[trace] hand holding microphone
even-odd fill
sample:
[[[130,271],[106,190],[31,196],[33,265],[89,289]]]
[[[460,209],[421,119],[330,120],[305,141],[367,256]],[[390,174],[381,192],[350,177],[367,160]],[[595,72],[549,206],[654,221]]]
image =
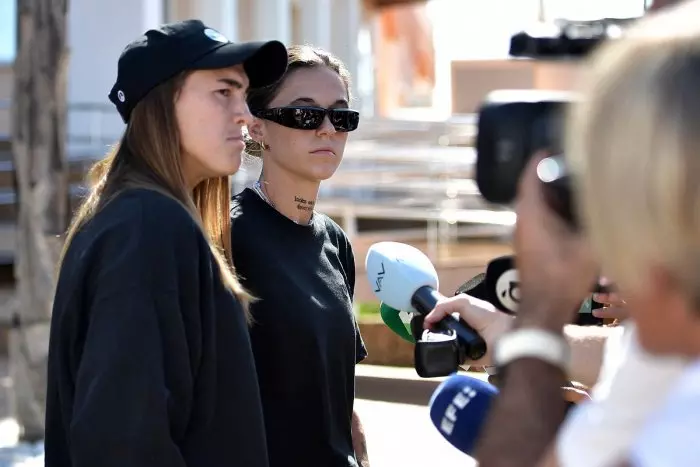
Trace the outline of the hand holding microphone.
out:
[[[514,318],[496,309],[491,303],[465,294],[461,294],[456,296],[442,299],[436,305],[434,309],[424,318],[424,327],[430,329],[446,317],[458,313],[462,320],[468,323],[486,342],[487,351],[481,359],[469,362],[472,365],[477,366],[481,365],[488,366],[492,364],[490,354],[488,350],[493,342],[511,328]]]
[[[536,155],[529,162],[519,181],[518,194],[515,207],[517,218],[514,235],[515,252],[520,284],[520,305],[517,319],[520,326],[546,329],[555,332],[561,332],[563,326],[573,321],[581,302],[592,290],[598,274],[598,266],[585,236],[585,224],[582,230],[574,230],[552,211],[545,201],[541,182],[537,175],[538,165],[542,157]]]
[[[380,242],[371,246],[367,253],[366,264],[367,277],[375,294],[382,302],[395,309],[425,315],[429,313],[443,296],[438,291],[438,278],[436,270],[428,258],[418,249],[409,245],[395,242]],[[458,338],[467,358],[471,360],[479,360],[486,352],[486,345],[482,337],[465,322],[451,316],[447,316],[434,324],[434,328],[455,333]]]

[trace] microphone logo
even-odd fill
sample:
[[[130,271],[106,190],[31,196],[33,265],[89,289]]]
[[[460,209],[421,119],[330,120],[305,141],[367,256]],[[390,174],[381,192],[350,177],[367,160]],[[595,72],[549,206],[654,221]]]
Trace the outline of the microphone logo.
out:
[[[385,263],[381,262],[381,270],[377,273],[377,277],[375,281],[375,284],[376,288],[373,292],[377,293],[381,292],[381,288],[383,279],[385,272],[384,264]]]
[[[518,272],[516,269],[510,269],[501,275],[496,282],[496,292],[499,300],[506,309],[512,312],[516,312],[520,301],[519,281]]]
[[[465,408],[469,403],[477,394],[475,390],[470,386],[466,386],[461,391],[456,394],[446,409],[440,424],[440,430],[448,436],[452,434],[456,422],[458,417],[458,412]]]

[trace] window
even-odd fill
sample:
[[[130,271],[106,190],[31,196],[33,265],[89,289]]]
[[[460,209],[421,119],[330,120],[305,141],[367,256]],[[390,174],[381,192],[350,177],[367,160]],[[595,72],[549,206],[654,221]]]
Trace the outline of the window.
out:
[[[0,0],[0,63],[8,63],[14,61],[16,53],[17,45],[17,0]]]

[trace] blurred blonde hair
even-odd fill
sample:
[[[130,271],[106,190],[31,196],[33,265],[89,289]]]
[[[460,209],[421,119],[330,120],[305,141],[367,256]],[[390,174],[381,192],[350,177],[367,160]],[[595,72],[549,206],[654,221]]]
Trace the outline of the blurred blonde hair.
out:
[[[639,290],[645,286],[645,272],[652,266],[660,266],[669,272],[695,304],[700,305],[700,1],[695,0],[643,18],[627,32],[624,39],[606,44],[593,55],[583,82],[581,102],[572,106],[567,133],[567,157],[577,185],[580,212],[593,246],[603,263],[603,268],[625,288]]]

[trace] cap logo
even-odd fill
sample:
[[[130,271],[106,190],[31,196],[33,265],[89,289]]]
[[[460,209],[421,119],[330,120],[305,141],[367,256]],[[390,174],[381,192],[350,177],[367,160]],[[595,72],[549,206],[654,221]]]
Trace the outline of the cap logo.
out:
[[[215,30],[210,28],[206,28],[205,30],[204,28],[204,34],[209,38],[212,40],[223,43],[228,43],[229,41],[224,35],[219,32]]]
[[[120,89],[117,93],[117,97],[120,102],[125,102],[125,95],[123,91],[121,90]]]

